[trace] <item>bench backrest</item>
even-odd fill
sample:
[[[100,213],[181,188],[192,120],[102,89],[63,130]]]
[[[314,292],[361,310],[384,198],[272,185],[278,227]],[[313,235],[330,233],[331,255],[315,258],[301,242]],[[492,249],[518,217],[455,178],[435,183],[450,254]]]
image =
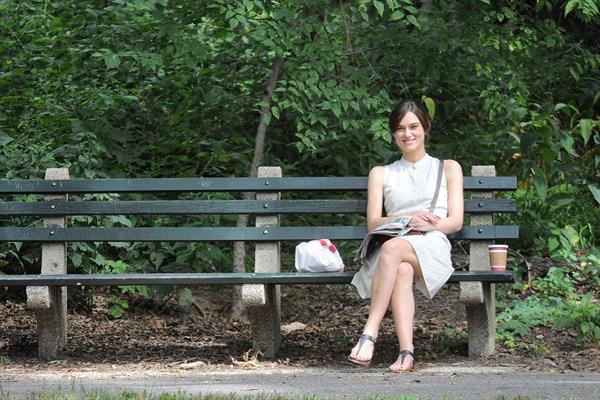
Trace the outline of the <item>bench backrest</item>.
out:
[[[366,214],[366,202],[365,198],[343,199],[326,199],[330,194],[367,193],[367,177],[282,177],[278,178],[170,178],[67,180],[0,180],[0,195],[14,195],[35,194],[44,195],[50,200],[33,202],[17,201],[0,202],[0,215],[15,217],[20,216],[57,217],[89,215],[192,215],[237,214],[272,215],[281,214]],[[163,241],[167,242],[216,241],[296,241],[325,238],[337,240],[358,240],[364,238],[366,226],[329,226],[217,227],[81,227],[65,228],[43,227],[0,227],[0,241],[33,242],[100,242],[137,241],[144,242]],[[107,193],[115,194],[134,193],[170,194],[184,192],[194,193],[245,192],[268,193],[289,193],[310,192],[312,199],[260,200],[124,200],[96,201],[56,199],[57,195]],[[518,225],[465,225],[461,231],[449,236],[454,239],[489,240],[518,238]],[[516,189],[516,177],[464,177],[464,189],[474,193]],[[517,211],[513,200],[487,198],[465,199],[465,213],[470,214],[486,214]]]

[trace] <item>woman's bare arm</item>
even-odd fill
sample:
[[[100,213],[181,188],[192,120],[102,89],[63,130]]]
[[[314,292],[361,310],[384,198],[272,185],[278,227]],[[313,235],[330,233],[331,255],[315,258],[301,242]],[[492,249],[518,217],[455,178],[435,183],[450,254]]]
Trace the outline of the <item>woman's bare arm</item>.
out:
[[[398,217],[384,217],[383,214],[384,188],[384,166],[377,166],[372,168],[369,174],[368,181],[368,194],[367,217],[367,227],[369,231],[380,225]]]

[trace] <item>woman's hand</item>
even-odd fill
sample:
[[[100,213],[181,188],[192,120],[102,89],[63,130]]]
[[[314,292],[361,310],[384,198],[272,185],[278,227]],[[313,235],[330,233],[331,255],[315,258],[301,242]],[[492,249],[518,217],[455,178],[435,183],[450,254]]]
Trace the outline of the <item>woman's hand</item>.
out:
[[[412,215],[409,225],[413,230],[425,232],[435,230],[437,223],[441,220],[438,216],[426,211],[418,211]]]

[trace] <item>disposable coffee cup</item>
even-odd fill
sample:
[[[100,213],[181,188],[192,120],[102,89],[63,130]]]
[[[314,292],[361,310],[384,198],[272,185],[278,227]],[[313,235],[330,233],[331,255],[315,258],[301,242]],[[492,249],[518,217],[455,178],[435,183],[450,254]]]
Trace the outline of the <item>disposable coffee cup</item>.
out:
[[[507,259],[508,245],[494,244],[496,245],[488,245],[489,251],[489,255],[491,270],[494,271],[506,271]]]

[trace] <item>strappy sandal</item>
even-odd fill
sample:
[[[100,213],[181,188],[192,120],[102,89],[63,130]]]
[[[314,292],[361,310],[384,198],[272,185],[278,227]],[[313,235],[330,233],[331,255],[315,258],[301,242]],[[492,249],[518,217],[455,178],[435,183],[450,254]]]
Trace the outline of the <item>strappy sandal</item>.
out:
[[[401,365],[403,365],[406,357],[409,356],[413,359],[412,360],[410,367],[406,369],[393,369],[389,368],[390,371],[395,373],[408,372],[413,371],[415,366],[415,359],[413,351],[407,350],[401,350],[399,354],[401,357]]]
[[[358,349],[356,353],[358,355],[360,352],[363,346],[367,341],[371,341],[374,345],[376,342],[376,338],[370,335],[364,333],[360,335],[358,345],[359,345]],[[349,355],[348,360],[353,363],[364,366],[367,366],[371,364],[372,358],[368,360],[361,360],[356,358]]]

